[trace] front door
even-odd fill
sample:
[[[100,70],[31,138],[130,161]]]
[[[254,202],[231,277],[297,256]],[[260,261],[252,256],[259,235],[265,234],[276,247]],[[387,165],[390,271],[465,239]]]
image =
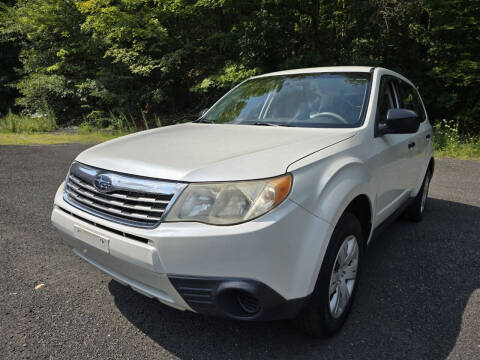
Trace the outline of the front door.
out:
[[[375,226],[381,223],[399,207],[409,197],[409,193],[413,183],[410,154],[412,146],[412,134],[387,134],[379,136],[375,135],[374,142],[376,156],[373,176],[377,185],[377,193],[375,207],[376,217]],[[389,109],[399,108],[399,98],[397,90],[395,77],[390,76],[383,76],[381,81],[379,98],[378,100],[375,126],[385,121]]]
[[[400,106],[403,108],[415,111],[419,116],[421,124],[418,130],[415,134],[412,134],[412,141],[415,145],[410,148],[410,153],[411,165],[409,171],[409,176],[413,186],[423,181],[425,167],[424,166],[429,159],[426,159],[427,155],[427,147],[432,139],[432,133],[430,125],[426,120],[426,113],[418,93],[416,89],[409,84],[401,80],[397,80],[397,87],[400,100]]]

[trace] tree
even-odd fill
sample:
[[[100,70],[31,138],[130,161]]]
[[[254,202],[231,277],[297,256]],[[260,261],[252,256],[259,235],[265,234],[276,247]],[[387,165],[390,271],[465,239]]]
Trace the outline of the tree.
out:
[[[429,77],[434,83],[438,84],[436,90],[432,89],[431,105],[438,117],[453,118],[458,121],[462,132],[475,133],[480,134],[480,3],[476,0],[449,1],[442,0],[432,1],[430,12],[431,16],[431,30],[428,37],[429,47],[428,51]]]
[[[335,65],[366,65],[387,67],[406,75],[420,88],[431,118],[450,118],[459,122],[463,131],[480,133],[479,116],[480,3],[476,0],[354,0],[320,1],[270,0],[252,1],[218,0],[10,0],[0,9],[0,64],[5,71],[0,76],[0,88],[6,100],[0,109],[4,112],[16,95],[16,105],[31,113],[48,111],[54,113],[60,123],[88,120],[103,126],[109,125],[109,113],[122,114],[138,127],[142,127],[157,115],[194,114],[201,108],[207,106],[239,81],[256,74],[290,68]]]
[[[15,99],[18,95],[18,93],[12,85],[18,78],[17,70],[21,65],[18,58],[20,47],[6,34],[1,31],[2,26],[0,25],[0,115],[7,113],[10,109],[14,107]],[[13,5],[15,1],[7,1],[3,3],[0,1],[0,24],[1,24],[4,14],[6,14],[9,6]]]

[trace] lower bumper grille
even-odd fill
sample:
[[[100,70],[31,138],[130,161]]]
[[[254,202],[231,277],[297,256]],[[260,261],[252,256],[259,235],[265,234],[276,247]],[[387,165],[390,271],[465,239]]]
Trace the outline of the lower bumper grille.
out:
[[[195,311],[202,314],[226,317],[242,320],[271,320],[293,318],[297,315],[308,300],[309,296],[302,298],[287,300],[270,287],[258,281],[247,279],[236,278],[202,277],[175,275],[168,275],[169,280],[186,303]]]
[[[165,181],[122,174],[91,167],[80,163],[76,162],[72,166],[66,182],[64,197],[67,202],[74,206],[98,216],[115,222],[138,227],[154,227],[158,225],[175,199],[181,192],[186,184]]]

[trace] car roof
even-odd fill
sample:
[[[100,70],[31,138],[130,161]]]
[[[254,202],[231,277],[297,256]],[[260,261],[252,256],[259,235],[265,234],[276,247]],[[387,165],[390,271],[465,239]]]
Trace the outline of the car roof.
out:
[[[305,68],[288,70],[273,72],[252,77],[253,78],[258,78],[272,76],[290,75],[299,74],[315,73],[346,72],[370,72],[374,67],[362,66],[334,66],[332,67],[321,67]]]

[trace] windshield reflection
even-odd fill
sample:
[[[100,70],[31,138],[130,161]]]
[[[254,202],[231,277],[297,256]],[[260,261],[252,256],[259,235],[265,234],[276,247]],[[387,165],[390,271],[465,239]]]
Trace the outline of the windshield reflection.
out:
[[[311,127],[359,127],[363,122],[363,117],[370,87],[371,73],[317,73],[309,74],[263,77],[249,80],[234,89],[208,111],[202,119],[205,122],[256,125]]]

